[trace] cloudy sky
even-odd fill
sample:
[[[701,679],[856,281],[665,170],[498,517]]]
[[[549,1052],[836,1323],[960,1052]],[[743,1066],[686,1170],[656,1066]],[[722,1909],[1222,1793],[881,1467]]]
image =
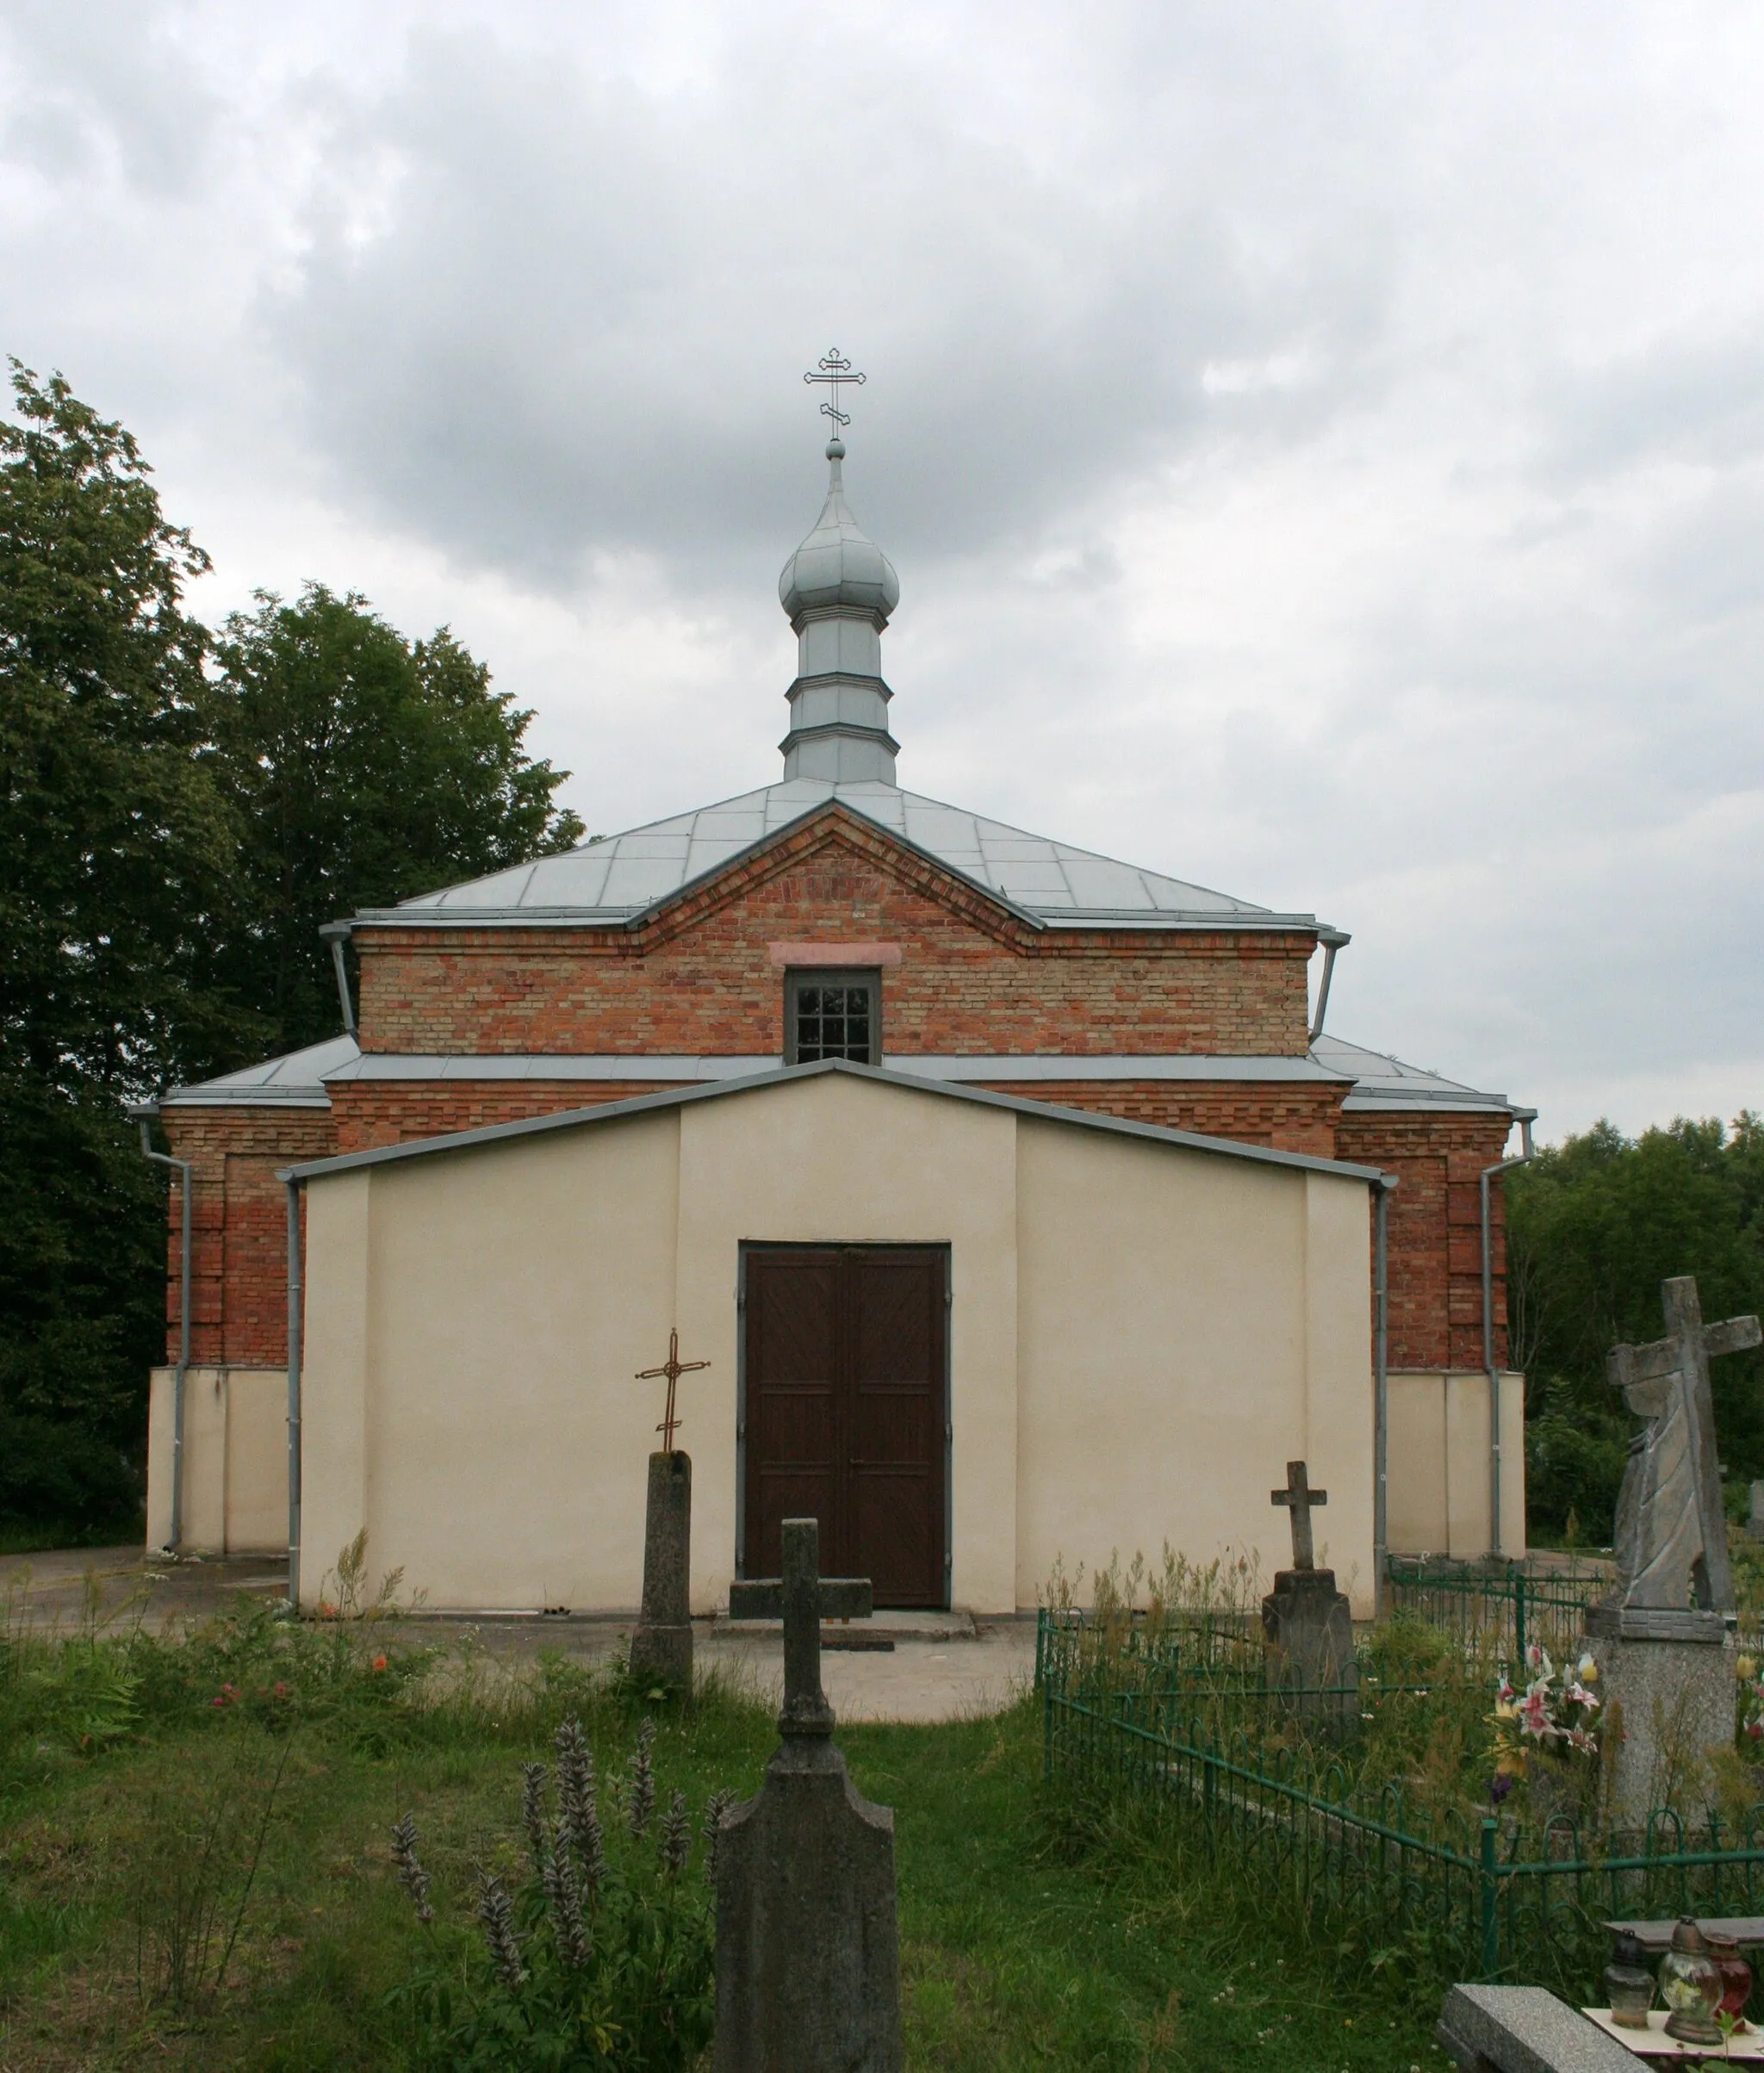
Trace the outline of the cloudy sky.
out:
[[[1335,1031],[1537,1104],[1542,1133],[1764,1106],[1764,12],[1753,4],[1438,4],[1395,0],[983,5],[423,4],[0,1],[0,344],[128,423],[157,466],[165,503],[215,558],[193,602],[213,620],[262,587],[353,586],[411,633],[447,621],[525,705],[591,829],[609,832],[773,779],[793,653],[774,577],[821,500],[823,427],[800,373],[835,342],[868,373],[848,435],[853,505],[900,571],[904,599],[885,650],[910,788],[1351,930],[1330,1012]]]

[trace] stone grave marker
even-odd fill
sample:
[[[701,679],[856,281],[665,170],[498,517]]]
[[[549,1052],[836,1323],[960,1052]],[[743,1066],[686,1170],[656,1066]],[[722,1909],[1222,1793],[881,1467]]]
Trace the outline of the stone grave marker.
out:
[[[899,2073],[903,2066],[892,1811],[860,1797],[831,1738],[835,1716],[820,1683],[820,1620],[870,1617],[873,1604],[869,1580],[821,1580],[817,1520],[785,1520],[781,1579],[731,1585],[730,1617],[783,1618],[786,1692],[778,1725],[781,1740],[758,1795],[724,1815],[717,1858],[717,2008],[713,2073]]]
[[[1607,1357],[1607,1381],[1646,1422],[1631,1441],[1616,1516],[1617,1589],[1587,1614],[1587,1640],[1599,1665],[1607,1733],[1619,1708],[1622,1735],[1612,1775],[1612,1812],[1620,1820],[1641,1820],[1674,1784],[1691,1784],[1710,1751],[1730,1745],[1735,1730],[1734,1593],[1727,1549],[1709,1370],[1711,1358],[1758,1346],[1763,1335],[1755,1315],[1705,1326],[1694,1277],[1674,1277],[1662,1283],[1668,1337],[1645,1346],[1619,1345]]]
[[[664,1418],[656,1430],[663,1434],[663,1448],[649,1455],[643,1573],[640,1616],[630,1642],[630,1670],[634,1681],[689,1691],[692,1685],[693,1648],[689,1605],[692,1469],[690,1456],[672,1444],[677,1426],[676,1386],[680,1375],[707,1369],[709,1361],[680,1362],[677,1330],[673,1330],[667,1362],[637,1375],[639,1381],[666,1378],[668,1386]]]
[[[1261,1602],[1270,1679],[1289,1692],[1301,1711],[1345,1719],[1357,1709],[1357,1678],[1351,1608],[1347,1597],[1337,1589],[1333,1571],[1316,1567],[1311,1511],[1327,1503],[1327,1491],[1311,1489],[1305,1461],[1287,1462],[1287,1486],[1270,1493],[1270,1502],[1290,1511],[1293,1548],[1292,1568],[1276,1572],[1273,1591]]]

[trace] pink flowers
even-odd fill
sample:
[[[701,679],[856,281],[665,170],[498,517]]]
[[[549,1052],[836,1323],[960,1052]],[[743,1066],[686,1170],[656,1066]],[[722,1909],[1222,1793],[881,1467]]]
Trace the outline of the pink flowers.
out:
[[[224,1708],[238,1702],[240,1696],[238,1687],[230,1683],[225,1683],[219,1692],[209,1703],[212,1708]]]
[[[1599,1702],[1591,1687],[1599,1680],[1598,1665],[1590,1654],[1583,1654],[1571,1668],[1558,1672],[1544,1648],[1533,1642],[1524,1652],[1528,1676],[1523,1696],[1519,1695],[1504,1671],[1499,1679],[1493,1721],[1496,1732],[1497,1775],[1518,1776],[1525,1772],[1524,1741],[1563,1744],[1579,1754],[1595,1754],[1598,1747],[1595,1716]]]

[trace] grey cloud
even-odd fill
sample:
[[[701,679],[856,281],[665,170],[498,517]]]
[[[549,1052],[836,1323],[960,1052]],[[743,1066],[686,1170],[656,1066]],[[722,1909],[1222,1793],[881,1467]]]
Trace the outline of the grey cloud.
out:
[[[326,183],[297,284],[264,303],[264,331],[306,384],[310,431],[350,494],[372,499],[394,522],[566,585],[588,549],[636,546],[686,568],[803,527],[815,422],[798,375],[830,335],[868,368],[852,441],[854,494],[900,548],[928,554],[1041,533],[1109,488],[1169,463],[1214,428],[1233,438],[1264,424],[1292,437],[1334,407],[1341,369],[1379,325],[1376,254],[1288,260],[1252,251],[1229,214],[1152,157],[1136,165],[1133,193],[1047,177],[1022,147],[938,126],[919,103],[910,66],[873,42],[833,100],[775,43],[759,42],[729,85],[701,96],[662,96],[592,78],[568,56],[506,49],[486,34],[420,36],[407,77],[382,100],[337,105]],[[398,166],[376,233],[351,236],[347,207],[363,156],[390,146]],[[1217,363],[1255,369],[1283,357],[1299,374],[1210,394],[1202,377]]]

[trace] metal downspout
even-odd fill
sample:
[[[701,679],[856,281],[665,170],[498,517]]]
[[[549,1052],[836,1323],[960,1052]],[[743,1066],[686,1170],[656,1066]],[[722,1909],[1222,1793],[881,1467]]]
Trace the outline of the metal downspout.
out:
[[[1338,952],[1351,942],[1351,934],[1323,928],[1318,933],[1318,941],[1325,947],[1325,963],[1320,982],[1317,1006],[1307,1034],[1307,1042],[1314,1044],[1322,1033],[1326,1013],[1334,964]]]
[[[183,1468],[185,1386],[191,1353],[192,1163],[155,1151],[151,1145],[149,1120],[143,1115],[140,1119],[142,1154],[148,1162],[167,1164],[180,1174],[181,1191],[179,1353],[173,1380],[173,1425],[170,1520],[167,1546],[174,1554],[181,1544],[183,1519]]]
[[[1384,1609],[1388,1552],[1388,1210],[1389,1195],[1398,1183],[1394,1176],[1382,1176],[1376,1185],[1375,1201],[1374,1358],[1375,1369],[1375,1617],[1381,1617]]]
[[[1531,1126],[1534,1115],[1519,1114],[1523,1148],[1518,1157],[1500,1161],[1482,1170],[1479,1175],[1483,1363],[1489,1389],[1490,1434],[1491,1559],[1499,1559],[1503,1554],[1501,1523],[1502,1474],[1500,1388],[1500,1375],[1494,1358],[1492,1300],[1492,1256],[1489,1184],[1492,1177],[1529,1162],[1533,1157]]]
[[[352,922],[342,921],[322,925],[319,933],[330,947],[345,1030],[351,1039],[358,1035],[356,1013],[350,990],[344,950],[345,945],[352,937]]]
[[[300,1604],[301,1510],[301,1356],[302,1300],[300,1189],[298,1180],[284,1176],[288,1228],[288,1523],[289,1600],[291,1611],[297,1616]]]

